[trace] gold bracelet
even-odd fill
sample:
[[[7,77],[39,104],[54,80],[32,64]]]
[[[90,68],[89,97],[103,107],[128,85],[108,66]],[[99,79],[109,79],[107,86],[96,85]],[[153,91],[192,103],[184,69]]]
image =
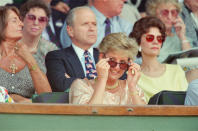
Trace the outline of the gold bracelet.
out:
[[[32,67],[31,65],[30,71],[35,71],[37,69],[37,65],[33,65]]]

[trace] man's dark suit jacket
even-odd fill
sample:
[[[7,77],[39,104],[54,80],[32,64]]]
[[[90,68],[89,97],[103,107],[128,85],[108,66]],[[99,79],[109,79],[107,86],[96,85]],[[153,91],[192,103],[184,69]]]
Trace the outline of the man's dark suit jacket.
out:
[[[62,48],[60,42],[60,32],[63,26],[66,16],[67,15],[55,9],[51,8],[51,14],[53,22],[54,30],[55,28],[55,33],[58,45],[56,45],[60,48]]]
[[[70,86],[73,81],[77,78],[84,78],[85,76],[83,69],[83,68],[79,59],[72,46],[69,47],[61,50],[52,51],[48,53],[45,60],[46,64],[47,72],[47,77],[52,88],[52,91],[57,92],[62,92],[67,90]],[[96,49],[94,49],[94,57],[96,64],[98,61],[99,51]],[[66,78],[65,76],[65,72],[66,73],[70,76],[70,78]]]

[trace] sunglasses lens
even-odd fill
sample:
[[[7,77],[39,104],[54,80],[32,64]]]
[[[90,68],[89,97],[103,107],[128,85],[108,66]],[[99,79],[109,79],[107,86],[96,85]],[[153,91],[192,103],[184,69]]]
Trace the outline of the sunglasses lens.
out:
[[[162,10],[161,13],[161,15],[166,17],[167,16],[169,15],[169,10]]]
[[[157,36],[157,39],[160,44],[161,42],[162,44],[163,40],[162,36]]]
[[[173,17],[177,17],[178,15],[178,11],[176,10],[171,10],[171,13]]]
[[[117,66],[117,62],[111,60],[107,62],[109,63],[109,65],[113,68]]]
[[[128,68],[128,64],[124,63],[120,63],[119,65],[120,69],[125,70],[129,69]],[[114,61],[108,61],[109,64],[111,68],[115,68],[116,67],[118,63]]]
[[[128,68],[128,64],[124,63],[120,63],[120,69],[125,70],[129,69]]]
[[[39,19],[38,19],[40,23],[43,23],[48,21],[47,17],[39,17]]]
[[[174,10],[170,10],[171,14],[173,17],[177,17],[178,15],[178,10],[176,9],[172,9]],[[167,17],[169,14],[169,10],[165,10],[167,9],[161,11],[161,15],[164,17]]]
[[[44,23],[48,21],[48,18],[46,17],[39,17],[38,19],[39,23]],[[31,14],[27,15],[28,17],[27,18],[32,21],[35,21],[36,20],[36,16],[34,15],[29,15]]]
[[[32,15],[28,15],[28,19],[33,21],[36,20],[36,16]]]
[[[148,42],[152,42],[154,39],[154,35],[148,35],[147,34],[146,39]]]

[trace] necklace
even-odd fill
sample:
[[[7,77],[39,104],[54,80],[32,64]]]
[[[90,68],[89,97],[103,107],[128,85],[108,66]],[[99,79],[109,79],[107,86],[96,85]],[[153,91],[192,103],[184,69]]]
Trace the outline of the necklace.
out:
[[[111,90],[116,88],[117,87],[118,87],[119,82],[117,80],[116,83],[114,85],[110,86],[106,85],[106,87],[104,87],[108,90]]]
[[[19,68],[15,65],[17,64],[12,63],[14,64],[10,64],[9,68],[11,71],[12,76],[15,76],[13,75],[17,72],[15,71]],[[0,60],[2,58],[2,54],[0,54]]]
[[[14,64],[11,64],[9,67],[12,71],[11,70],[12,74],[13,75],[17,72],[15,71],[19,68]]]

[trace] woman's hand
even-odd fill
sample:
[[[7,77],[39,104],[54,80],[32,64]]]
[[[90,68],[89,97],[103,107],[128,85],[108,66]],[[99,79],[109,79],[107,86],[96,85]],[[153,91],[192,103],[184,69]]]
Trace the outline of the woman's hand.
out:
[[[107,80],[108,79],[108,75],[110,66],[108,63],[109,58],[105,58],[105,60],[103,57],[102,60],[101,58],[97,64],[96,65],[96,66],[97,76],[98,74],[97,78],[99,79],[103,79]]]
[[[175,31],[179,38],[181,42],[182,51],[183,50],[187,50],[191,48],[190,42],[188,41],[185,34],[186,32],[186,27],[182,19],[180,18],[182,17],[177,16],[179,17],[175,20],[174,25]]]
[[[176,19],[173,24],[173,25],[175,29],[176,34],[177,34],[181,41],[185,39],[186,39],[186,34],[185,36],[186,28],[186,27],[181,17],[177,16],[179,17],[177,18]]]
[[[36,61],[30,52],[25,44],[17,43],[15,49],[16,54],[22,59],[23,59],[27,66],[28,66],[30,72],[31,78],[32,76],[32,81],[35,89],[38,94],[45,92],[50,92],[52,91],[49,83],[46,76],[40,69],[38,66]]]
[[[22,58],[27,64],[30,64],[32,60],[34,60],[33,56],[32,55],[25,44],[19,43],[18,42],[14,48],[16,53],[16,54]]]
[[[98,74],[97,79],[93,86],[94,90],[94,92],[89,102],[87,103],[90,104],[102,104],[104,96],[104,95],[106,84],[108,77],[109,70],[110,66],[108,63],[109,58],[105,58],[99,57],[99,62],[96,64],[97,76]]]
[[[141,69],[139,65],[135,63],[134,63],[131,61],[130,60],[131,64],[128,70],[127,80],[129,89],[133,92],[136,87],[137,84],[141,74],[140,73]]]

